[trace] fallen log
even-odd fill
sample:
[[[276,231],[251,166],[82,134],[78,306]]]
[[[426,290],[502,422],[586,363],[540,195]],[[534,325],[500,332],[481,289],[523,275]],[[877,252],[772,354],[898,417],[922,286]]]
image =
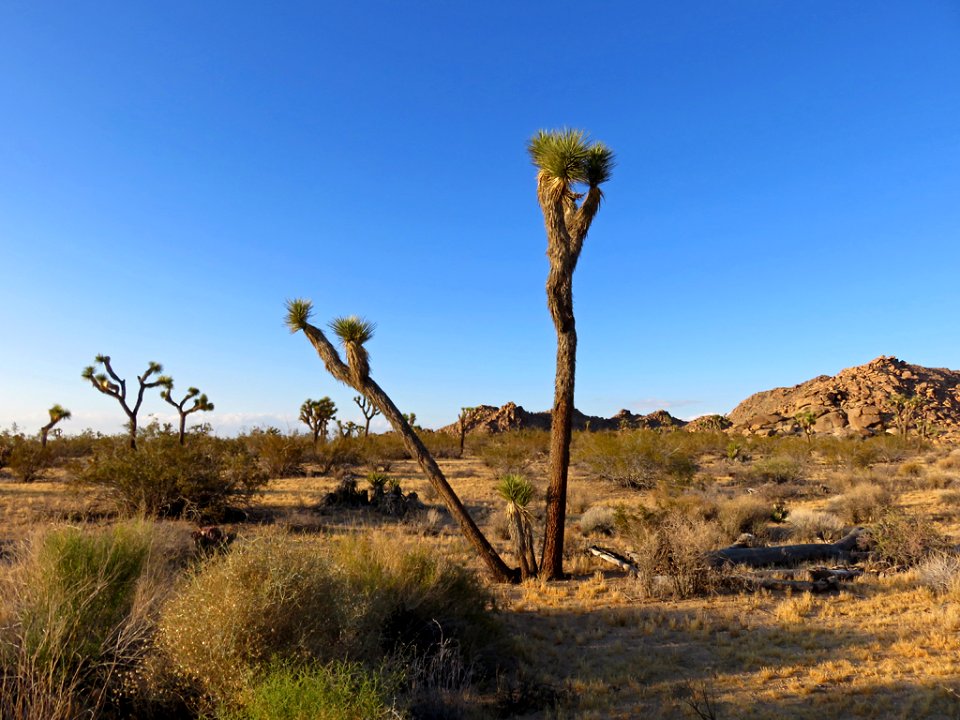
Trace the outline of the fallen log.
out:
[[[751,567],[780,566],[791,566],[806,562],[813,562],[829,560],[844,562],[851,560],[859,537],[863,533],[863,528],[856,528],[836,543],[814,543],[752,548],[733,546],[708,553],[707,558],[711,564],[718,567],[724,565],[743,565]]]
[[[824,580],[834,578],[840,581],[850,581],[864,574],[862,569],[849,567],[837,568],[811,567],[813,568],[781,568],[752,571],[749,577],[767,579],[777,579],[813,581]]]
[[[594,545],[587,548],[587,552],[631,574],[637,574],[637,566],[625,557],[614,551],[597,545]]]
[[[813,581],[779,579],[758,577],[749,575],[736,577],[752,590],[760,589],[773,590],[787,590],[817,593],[830,592],[839,589],[839,581],[835,578]]]

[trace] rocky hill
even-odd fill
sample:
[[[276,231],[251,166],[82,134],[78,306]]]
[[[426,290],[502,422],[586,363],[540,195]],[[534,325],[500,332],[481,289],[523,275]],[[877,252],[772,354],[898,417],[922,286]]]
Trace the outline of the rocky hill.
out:
[[[550,412],[529,412],[512,402],[499,407],[484,405],[473,408],[467,417],[466,426],[469,433],[489,434],[515,430],[530,429],[549,430],[551,423]],[[576,430],[611,430],[623,427],[638,428],[682,428],[687,423],[672,416],[663,409],[646,415],[636,415],[625,409],[610,418],[586,415],[575,409],[572,427]],[[459,432],[459,427],[456,422],[439,429],[440,431],[455,434]]]
[[[733,424],[732,432],[768,435],[800,431],[795,416],[799,413],[812,413],[814,432],[842,435],[855,434],[866,435],[895,430],[898,426],[895,411],[896,398],[914,398],[916,417],[913,425],[950,433],[960,432],[960,371],[928,368],[907,363],[894,357],[881,356],[867,364],[846,369],[833,376],[820,376],[792,387],[782,387],[757,393],[747,398],[729,413],[728,418]]]

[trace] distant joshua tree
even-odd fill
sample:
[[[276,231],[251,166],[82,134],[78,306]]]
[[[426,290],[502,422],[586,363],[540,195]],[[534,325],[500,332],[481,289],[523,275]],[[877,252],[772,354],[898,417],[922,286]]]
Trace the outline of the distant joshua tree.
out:
[[[48,410],[50,421],[40,429],[41,446],[45,448],[47,444],[48,435],[55,425],[64,420],[70,419],[72,416],[71,412],[57,403]]]
[[[816,413],[810,410],[797,412],[794,416],[794,419],[803,431],[809,443],[812,443],[812,437],[817,417]]]
[[[359,437],[361,426],[351,421],[342,422],[338,420],[336,422],[339,436],[345,439],[350,438],[355,436]]]
[[[459,437],[459,453],[458,457],[462,457],[464,452],[465,438],[468,431],[467,428],[467,424],[475,409],[474,407],[462,407],[458,417],[457,426]]]
[[[128,404],[126,381],[118,376],[113,370],[110,357],[102,354],[96,356],[95,362],[102,365],[107,373],[96,373],[94,366],[87,366],[82,372],[82,377],[90,382],[96,390],[117,400],[128,418],[129,445],[131,449],[136,450],[137,416],[143,401],[145,391],[150,388],[164,385],[163,378],[159,377],[153,381],[149,380],[152,375],[159,375],[162,371],[162,366],[158,363],[151,361],[143,375],[137,377],[139,387],[135,402],[132,407]]]
[[[365,396],[356,396],[352,399],[359,407],[365,419],[365,422],[363,430],[364,434],[364,438],[368,437],[369,433],[370,424],[373,418],[381,413]]]
[[[886,404],[894,416],[894,420],[897,428],[898,434],[904,437],[908,435],[911,426],[915,421],[919,415],[924,405],[924,399],[917,395],[909,396],[898,393],[893,393],[887,399]]]
[[[573,305],[572,278],[587,234],[604,196],[599,186],[609,180],[614,164],[613,152],[600,142],[591,142],[585,131],[570,129],[538,132],[529,142],[528,151],[537,169],[537,196],[544,218],[547,237],[547,254],[550,266],[546,285],[547,303],[557,334],[555,396],[552,410],[549,470],[549,482],[546,499],[545,537],[540,572],[547,580],[563,576],[562,563],[567,487],[574,402],[574,387],[577,338]]]
[[[494,579],[501,582],[515,580],[518,574],[508,567],[475,523],[450,485],[428,449],[390,398],[369,375],[369,357],[363,344],[373,336],[374,324],[355,316],[335,319],[329,326],[343,344],[347,360],[346,365],[336,349],[321,330],[309,322],[313,304],[304,300],[292,300],[287,303],[287,323],[292,332],[303,332],[316,350],[329,373],[367,398],[380,410],[384,417],[401,437],[408,451],[416,460],[457,522],[468,541],[472,544]]]
[[[174,384],[173,379],[167,376],[163,376],[156,381],[164,387],[160,394],[165,401],[176,409],[179,415],[179,444],[184,446],[185,442],[186,419],[189,414],[202,411],[214,411],[214,404],[210,402],[205,394],[201,393],[197,387],[189,387],[184,397],[178,402],[171,397]],[[186,404],[193,399],[193,404],[187,409]]]
[[[326,440],[328,423],[335,417],[337,409],[334,403],[329,397],[325,396],[319,400],[308,399],[301,405],[299,419],[310,428],[313,438],[314,447],[316,447],[319,438]]]

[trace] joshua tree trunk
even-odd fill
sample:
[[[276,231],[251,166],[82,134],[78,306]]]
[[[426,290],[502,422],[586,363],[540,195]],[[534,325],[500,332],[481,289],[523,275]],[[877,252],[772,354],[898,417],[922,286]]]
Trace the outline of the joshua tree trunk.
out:
[[[574,398],[577,337],[573,312],[572,283],[572,268],[561,257],[557,263],[551,256],[551,268],[547,285],[548,306],[557,332],[555,391],[551,420],[549,479],[546,500],[547,512],[544,531],[545,535],[541,570],[549,579],[563,576],[562,559],[568,473]]]
[[[406,449],[417,462],[456,520],[465,536],[478,553],[492,576],[497,582],[511,582],[517,579],[518,573],[508,567],[477,526],[446,479],[433,457],[387,394],[364,371],[368,366],[366,362],[361,362],[358,368],[350,368],[342,362],[336,350],[319,329],[306,322],[297,325],[306,335],[317,351],[331,375],[359,392],[373,403],[402,438]],[[358,352],[348,344],[348,358],[352,359]]]

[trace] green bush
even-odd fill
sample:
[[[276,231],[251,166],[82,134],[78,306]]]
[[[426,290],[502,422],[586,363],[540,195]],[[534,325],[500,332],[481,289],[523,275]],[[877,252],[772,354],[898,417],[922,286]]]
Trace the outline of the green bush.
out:
[[[46,468],[50,465],[51,455],[48,449],[44,448],[38,440],[27,439],[22,436],[16,436],[13,440],[6,460],[6,464],[14,475],[23,482],[32,482],[40,478]]]
[[[145,653],[152,624],[151,617],[165,586],[147,571],[152,538],[150,525],[136,522],[90,532],[70,527],[50,528],[36,535],[17,558],[11,582],[5,587],[0,643],[0,717],[51,718],[99,717],[113,700],[122,673],[135,667]]]
[[[311,442],[307,436],[296,432],[285,434],[275,427],[264,429],[257,429],[243,439],[247,446],[259,459],[262,468],[270,479],[303,475],[303,462]]]
[[[529,430],[498,433],[481,439],[473,439],[477,444],[477,451],[484,464],[493,469],[498,477],[513,474],[524,474],[532,464],[547,457],[549,452],[549,433],[545,431]]]
[[[802,480],[806,467],[805,462],[786,455],[779,455],[758,460],[745,470],[737,474],[748,482],[759,484],[769,482],[781,484],[786,483],[794,483]]]
[[[358,663],[335,662],[325,665],[313,664],[299,667],[290,664],[276,663],[254,682],[247,694],[242,710],[223,712],[218,716],[224,720],[370,720],[398,717],[391,706],[391,697],[397,690],[397,678],[385,672],[368,670]]]
[[[664,481],[682,485],[691,481],[698,467],[694,458],[684,445],[685,438],[683,433],[671,433],[661,434],[651,430],[585,433],[578,436],[575,448],[575,458],[597,477],[636,489],[649,489]]]
[[[201,518],[216,519],[231,501],[246,501],[266,484],[267,476],[258,468],[254,457],[239,443],[203,437],[192,438],[186,446],[180,446],[175,435],[162,434],[141,440],[135,452],[120,442],[104,443],[86,465],[77,470],[76,483],[107,488],[127,511],[161,517],[174,517],[186,514]]]

